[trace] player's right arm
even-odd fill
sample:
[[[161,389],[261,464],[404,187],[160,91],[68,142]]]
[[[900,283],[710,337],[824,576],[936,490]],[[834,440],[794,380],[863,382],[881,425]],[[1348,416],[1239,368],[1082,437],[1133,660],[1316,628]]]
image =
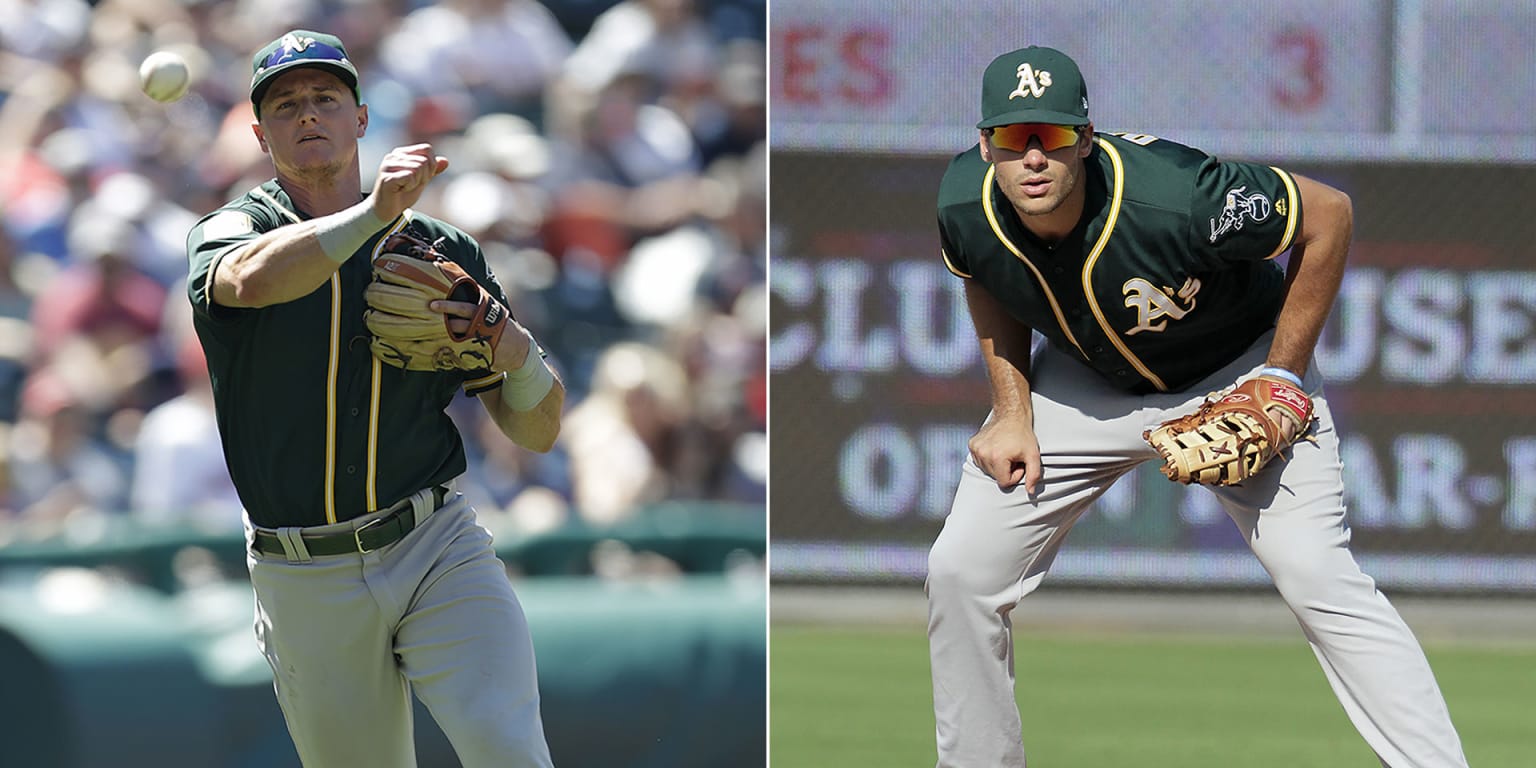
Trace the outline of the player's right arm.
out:
[[[213,302],[226,307],[261,307],[288,302],[307,295],[326,282],[342,263],[419,199],[427,183],[449,165],[447,159],[434,155],[430,144],[396,148],[383,157],[370,197],[342,211],[270,230],[220,259],[212,277]]]
[[[1029,381],[1032,329],[1009,313],[974,276],[980,272],[971,262],[966,236],[991,238],[984,219],[981,189],[989,165],[981,157],[978,144],[954,157],[941,180],[937,203],[940,256],[947,271],[964,281],[966,301],[977,335],[992,394],[992,414],[968,443],[969,453],[979,468],[1006,490],[1021,484],[1032,495],[1042,475],[1042,462],[1034,430]]]
[[[264,233],[244,246],[229,253],[219,264],[213,275],[212,294],[214,302],[221,306],[251,308],[280,304],[305,296],[326,282],[342,263],[329,258],[321,243],[320,232],[327,226],[346,226],[357,223],[355,219],[373,216],[370,210],[348,209],[335,214],[287,225]],[[382,229],[388,222],[380,222],[377,228]]]
[[[1033,494],[1042,474],[1042,462],[1034,429],[1028,377],[1031,329],[1010,315],[989,291],[973,280],[967,280],[964,287],[967,303],[978,338],[992,393],[992,414],[967,445],[976,464],[1004,489],[1023,484],[1026,492]]]

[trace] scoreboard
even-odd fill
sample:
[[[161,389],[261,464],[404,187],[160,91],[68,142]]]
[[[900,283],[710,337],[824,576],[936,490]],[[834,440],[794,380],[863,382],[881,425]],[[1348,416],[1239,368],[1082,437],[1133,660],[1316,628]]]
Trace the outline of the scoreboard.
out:
[[[774,148],[939,153],[973,136],[979,113],[980,73],[994,55],[1035,43],[1055,47],[1074,57],[1086,77],[1093,121],[1099,130],[1162,134],[1213,152],[1289,159],[1507,162],[1536,161],[1536,40],[1536,5],[1523,0],[1291,0],[1284,3],[1181,0],[1140,3],[1121,0],[977,0],[963,4],[907,0],[773,0],[770,38],[771,136]]]

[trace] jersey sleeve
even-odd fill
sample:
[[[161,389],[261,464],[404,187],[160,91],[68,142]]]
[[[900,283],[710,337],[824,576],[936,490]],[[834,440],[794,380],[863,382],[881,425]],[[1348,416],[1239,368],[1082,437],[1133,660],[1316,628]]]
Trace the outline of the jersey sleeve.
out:
[[[1223,162],[1212,159],[1201,170],[1197,178],[1190,207],[1192,232],[1191,237],[1199,248],[1218,260],[1271,260],[1291,247],[1300,221],[1300,199],[1294,179],[1287,171],[1274,167],[1242,162]]]
[[[964,279],[972,278],[972,269],[965,251],[964,240],[966,212],[976,210],[981,200],[980,190],[988,165],[980,159],[979,145],[953,156],[940,181],[937,198],[937,224],[940,243],[939,255],[945,267],[951,274]]]
[[[188,233],[187,244],[189,267],[187,292],[195,313],[213,320],[229,318],[228,308],[220,308],[214,303],[212,277],[223,258],[273,227],[273,222],[269,221],[257,211],[240,207],[225,207],[211,213],[199,220]]]
[[[510,303],[504,289],[490,269],[483,251],[477,242],[466,233],[459,233],[455,247],[456,253],[454,258],[465,270],[472,277],[495,298],[510,309]]]
[[[952,274],[961,278],[968,279],[972,276],[962,252],[955,247],[947,231],[942,215],[939,220],[940,256],[947,270]]]

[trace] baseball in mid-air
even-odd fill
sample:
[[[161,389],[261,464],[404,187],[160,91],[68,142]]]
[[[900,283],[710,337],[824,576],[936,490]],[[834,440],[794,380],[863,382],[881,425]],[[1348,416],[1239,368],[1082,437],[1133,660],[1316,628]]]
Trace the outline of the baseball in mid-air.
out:
[[[187,63],[181,55],[170,51],[157,51],[145,58],[139,69],[142,91],[153,100],[163,103],[174,102],[186,94],[190,83],[190,74]]]

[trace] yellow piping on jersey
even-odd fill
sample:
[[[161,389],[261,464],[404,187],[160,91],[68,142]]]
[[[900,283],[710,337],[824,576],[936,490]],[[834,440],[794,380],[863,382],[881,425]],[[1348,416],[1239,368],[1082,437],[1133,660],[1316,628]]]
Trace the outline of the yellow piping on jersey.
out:
[[[331,291],[331,307],[329,353],[326,388],[326,435],[324,489],[324,507],[327,524],[337,522],[335,498],[336,442],[336,382],[339,366],[340,330],[340,285],[339,272],[333,272],[328,281]],[[259,187],[252,192],[263,198],[277,210],[295,223],[303,222],[299,216]]]
[[[1297,222],[1300,217],[1300,207],[1299,194],[1293,178],[1286,172],[1280,168],[1271,166],[1270,169],[1277,173],[1286,188],[1288,200],[1290,205],[1285,232],[1278,246],[1266,259],[1273,259],[1290,247],[1294,235]]]
[[[366,454],[366,473],[365,496],[366,508],[371,511],[379,508],[377,488],[377,455],[381,393],[381,362],[371,354],[371,381],[368,432]],[[411,219],[412,210],[407,209],[379,238],[370,254],[370,263],[382,253],[386,241],[394,234],[404,229]]]
[[[983,208],[990,226],[999,241],[1032,272],[1045,294],[1050,307],[1066,337],[1084,358],[1089,358],[1072,333],[1056,299],[1044,277],[1015,244],[1011,242],[1002,230],[993,209],[992,193],[994,188],[995,166],[989,166],[983,181]]]
[[[336,394],[339,365],[339,349],[341,297],[339,272],[333,272],[329,280],[331,291],[331,314],[329,326],[330,333],[326,393],[326,462],[325,485],[325,513],[328,524],[337,522],[335,498],[336,442]]]
[[[972,275],[959,270],[951,261],[946,251],[941,247],[940,252],[941,258],[948,271],[954,275],[963,278],[968,279],[972,278]]]
[[[1117,330],[1110,325],[1100,308],[1093,290],[1091,275],[1094,264],[1107,245],[1117,223],[1124,192],[1124,171],[1123,162],[1117,150],[1103,138],[1095,138],[1111,162],[1114,175],[1109,210],[1103,230],[1086,259],[1082,273],[1082,284],[1088,304],[1105,335],[1124,358],[1159,391],[1168,391],[1165,383],[1134,355],[1122,341]]]
[[[507,376],[507,372],[497,372],[477,378],[463,380],[462,385],[466,391],[488,385],[496,381],[505,381]]]
[[[380,508],[377,499],[377,461],[378,421],[381,385],[380,376],[381,370],[380,361],[371,355],[371,385],[367,450],[366,484],[365,489],[367,509],[371,511]]]

